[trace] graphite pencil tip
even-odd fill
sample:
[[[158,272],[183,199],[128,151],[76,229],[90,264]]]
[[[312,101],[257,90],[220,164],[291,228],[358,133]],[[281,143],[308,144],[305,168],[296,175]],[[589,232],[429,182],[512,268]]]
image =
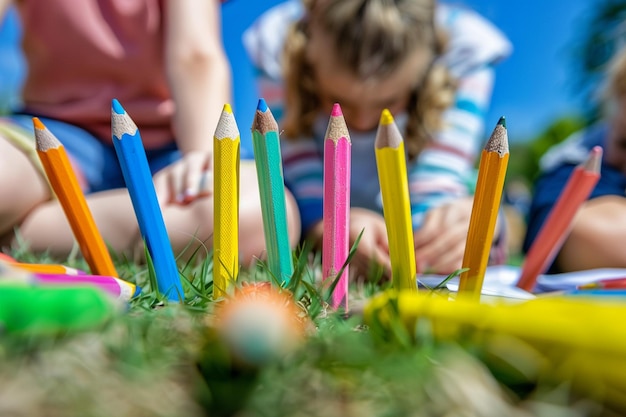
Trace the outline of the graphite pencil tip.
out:
[[[379,123],[382,125],[388,125],[393,123],[394,119],[391,113],[388,109],[384,109],[381,113],[381,115]]]
[[[331,113],[331,116],[334,117],[342,116],[343,115],[341,107],[339,104],[340,103],[334,103]]]
[[[35,129],[43,130],[46,129],[46,128],[39,118],[35,117],[34,116],[32,120]]]
[[[112,99],[112,109],[115,113],[119,114],[123,114],[125,113],[125,109],[122,106],[116,98]]]

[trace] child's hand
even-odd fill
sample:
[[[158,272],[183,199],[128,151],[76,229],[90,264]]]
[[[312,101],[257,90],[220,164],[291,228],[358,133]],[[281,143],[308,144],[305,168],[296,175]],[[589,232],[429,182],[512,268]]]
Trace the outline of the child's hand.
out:
[[[363,233],[357,247],[355,255],[350,265],[352,273],[356,273],[357,278],[366,278],[372,276],[373,268],[383,267],[383,276],[387,279],[391,278],[391,269],[387,233],[384,219],[380,214],[373,211],[361,208],[352,208],[350,211],[350,243],[352,246],[362,230]]]
[[[416,254],[416,260],[420,273],[425,271],[447,275],[462,267],[463,258],[471,214],[473,201],[473,197],[466,197],[433,209],[427,213],[422,227],[414,233],[414,238]]]
[[[154,181],[155,187],[160,203],[164,203],[187,204],[199,197],[208,196],[213,193],[213,182],[211,166],[212,156],[210,152],[193,151],[185,154],[181,159],[159,171],[154,177]]]

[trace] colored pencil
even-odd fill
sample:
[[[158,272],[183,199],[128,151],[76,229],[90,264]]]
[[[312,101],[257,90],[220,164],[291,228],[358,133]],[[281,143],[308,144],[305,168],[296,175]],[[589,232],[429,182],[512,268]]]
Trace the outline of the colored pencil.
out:
[[[626,288],[622,287],[623,288],[606,288],[584,289],[576,289],[564,292],[563,295],[565,296],[569,295],[578,296],[603,297],[616,297],[623,298],[626,302]]]
[[[231,283],[237,280],[239,260],[238,256],[239,212],[239,171],[240,149],[240,134],[230,104],[225,104],[214,135],[214,223],[213,246],[213,298],[216,299],[225,295]]]
[[[546,218],[539,232],[528,250],[517,285],[517,287],[531,292],[535,286],[537,277],[547,269],[558,253],[568,235],[574,217],[581,206],[587,199],[600,178],[600,170],[602,154],[602,147],[596,146],[590,151],[587,159],[573,170],[557,201]]]
[[[50,183],[64,211],[83,256],[93,273],[100,275],[118,276],[109,252],[95,222],[71,165],[69,158],[63,145],[44,125],[36,116],[33,121],[36,143],[36,149]]]
[[[40,272],[43,274],[54,274],[77,275],[83,275],[87,273],[78,269],[63,265],[53,264],[36,264],[19,262],[15,260],[15,258],[4,253],[0,253],[0,263],[5,263],[15,268],[32,272]]]
[[[583,290],[592,289],[626,289],[626,277],[620,277],[622,278],[603,279],[590,283],[578,285],[577,289]]]
[[[80,270],[63,265],[57,264],[37,264],[31,263],[13,262],[7,261],[11,266],[31,272],[36,273],[62,274],[69,275],[83,275],[87,273],[84,271]]]
[[[274,117],[264,100],[261,98],[258,103],[252,126],[253,149],[260,192],[265,240],[266,242],[269,271],[281,283],[288,282],[293,274],[293,263],[291,249],[289,241],[283,173],[280,148],[278,126]]]
[[[423,291],[416,293],[408,291],[387,291],[377,295],[364,307],[363,320],[366,325],[374,326],[380,332],[386,330],[397,335],[397,323],[403,323],[408,332],[414,332],[419,323],[428,323],[428,341],[460,343],[472,346],[472,351],[482,357],[491,355],[495,352],[507,354],[512,363],[525,363],[525,369],[542,372],[536,377],[561,378],[568,383],[568,391],[574,387],[599,396],[604,405],[607,400],[616,401],[623,405],[626,388],[626,334],[623,330],[623,318],[626,314],[626,303],[616,297],[549,296],[523,301],[506,302],[502,299],[491,303],[478,303],[465,297],[450,301],[445,297]],[[519,361],[515,362],[516,352],[520,354]]]
[[[403,139],[391,113],[386,109],[382,111],[375,141],[375,154],[383,204],[383,210],[389,243],[389,250],[392,272],[393,285],[397,289],[410,289],[417,292],[415,252],[412,224],[405,149]]]
[[[481,153],[476,189],[470,219],[468,234],[462,263],[462,267],[468,269],[460,274],[459,293],[469,295],[478,301],[481,291],[496,224],[509,157],[508,137],[505,118],[501,117]]]
[[[42,274],[38,273],[33,275],[33,279],[34,283],[48,285],[63,285],[70,286],[89,285],[97,287],[105,291],[109,294],[121,300],[128,301],[138,295],[142,290],[134,284],[118,278],[117,277],[96,275],[76,275],[76,276],[60,274]]]
[[[118,101],[113,98],[112,105],[112,133],[113,143],[138,222],[141,235],[144,240],[153,264],[159,293],[163,294],[170,300],[181,300],[184,296],[176,262],[158,201],[146,155],[137,126]]]
[[[323,241],[322,266],[323,278],[332,282],[338,280],[331,297],[331,304],[333,308],[337,308],[343,303],[344,309],[348,311],[348,279],[349,273],[347,264],[339,279],[337,275],[347,260],[349,252],[350,177],[351,171],[351,142],[348,130],[339,104],[334,104],[325,136],[324,145],[323,204]]]

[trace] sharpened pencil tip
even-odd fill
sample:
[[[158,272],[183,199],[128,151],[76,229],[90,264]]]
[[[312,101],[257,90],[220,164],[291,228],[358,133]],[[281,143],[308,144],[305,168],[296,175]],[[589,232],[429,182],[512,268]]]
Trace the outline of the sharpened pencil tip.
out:
[[[266,112],[268,109],[268,107],[266,101],[262,98],[260,98],[258,102],[257,109],[258,110],[262,112]]]
[[[117,114],[124,114],[125,112],[124,108],[122,106],[117,99],[112,99],[112,110]]]
[[[497,124],[502,126],[506,129],[507,128],[506,124],[506,120],[504,116],[501,116]]]
[[[381,115],[379,123],[382,125],[388,125],[393,123],[394,119],[392,115],[388,109],[384,109],[381,114]]]
[[[224,104],[223,108],[223,112],[230,113],[232,114],[233,112],[231,107],[230,104],[226,103],[227,104]]]
[[[331,116],[334,117],[342,116],[343,115],[342,110],[339,104],[340,103],[334,103],[331,113]]]
[[[32,118],[33,124],[35,129],[44,130],[45,128],[44,124],[41,122],[39,118],[35,117]]]

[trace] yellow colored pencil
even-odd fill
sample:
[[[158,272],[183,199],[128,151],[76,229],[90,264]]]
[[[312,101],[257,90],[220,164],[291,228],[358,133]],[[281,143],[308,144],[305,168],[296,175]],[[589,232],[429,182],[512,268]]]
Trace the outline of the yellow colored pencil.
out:
[[[213,283],[213,297],[216,299],[225,295],[231,283],[237,280],[239,261],[238,257],[239,211],[239,171],[240,149],[240,135],[230,104],[225,104],[214,135],[214,210],[213,261],[214,276]]]
[[[477,182],[462,265],[467,270],[460,274],[459,293],[468,294],[479,300],[487,266],[489,254],[492,243],[509,157],[509,150],[507,130],[504,117],[501,117],[485,146],[481,154]]]
[[[36,141],[36,149],[50,183],[63,209],[78,243],[82,253],[93,274],[117,277],[118,275],[107,248],[92,216],[83,193],[79,185],[64,147],[61,143],[43,124],[38,118],[33,118]]]
[[[552,378],[563,378],[585,394],[599,395],[601,399],[626,408],[626,380],[623,376],[626,371],[626,335],[623,331],[623,318],[626,314],[626,305],[622,300],[576,296],[552,296],[520,301],[493,300],[489,303],[478,303],[466,297],[448,300],[448,296],[424,292],[416,293],[408,291],[387,291],[377,295],[365,305],[363,317],[365,324],[371,325],[371,331],[394,331],[393,321],[398,315],[408,331],[413,332],[419,323],[428,325],[429,335],[437,341],[469,344],[474,349],[496,350],[503,354],[514,364],[521,364]]]
[[[381,115],[375,143],[375,153],[383,204],[383,211],[388,235],[393,284],[396,289],[409,289],[417,291],[415,252],[411,217],[411,213],[405,150],[403,139],[390,112],[386,108]]]

